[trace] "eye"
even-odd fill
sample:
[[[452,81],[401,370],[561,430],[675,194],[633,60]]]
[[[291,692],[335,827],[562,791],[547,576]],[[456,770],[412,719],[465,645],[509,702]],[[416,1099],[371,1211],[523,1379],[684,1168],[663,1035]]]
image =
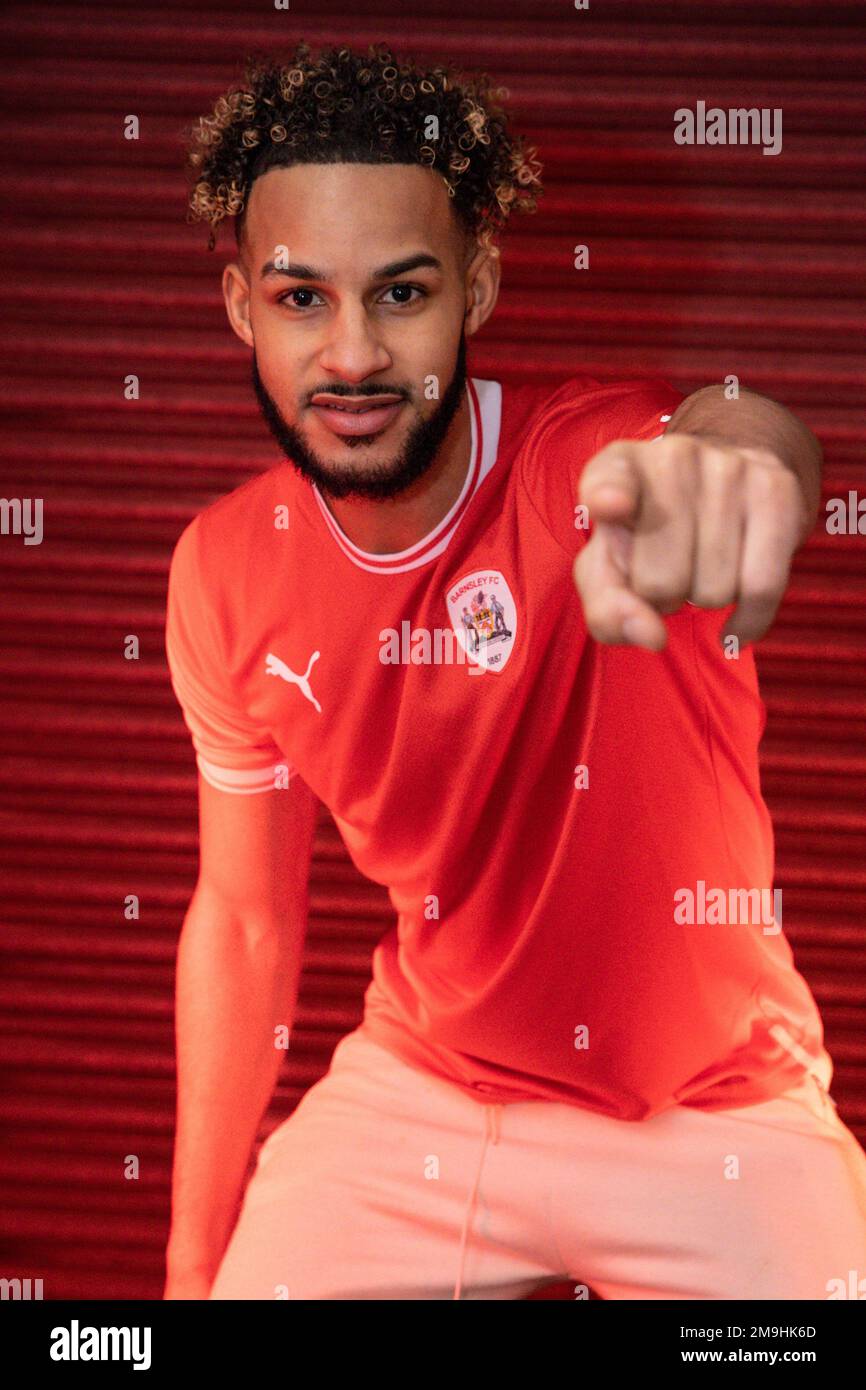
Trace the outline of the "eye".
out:
[[[385,292],[387,294],[399,294],[400,297],[390,302],[402,305],[417,302],[408,296],[413,292],[423,297],[427,297],[427,292],[423,287],[404,282],[398,282],[388,288]]]
[[[277,302],[281,304],[286,304],[291,308],[303,309],[310,307],[309,300],[302,302],[297,302],[296,297],[301,296],[314,297],[316,292],[308,288],[302,287],[298,287],[287,292],[279,297]],[[294,299],[293,303],[288,302]]]
[[[303,310],[319,306],[323,301],[316,291],[306,287],[297,287],[279,296],[277,302],[291,309]],[[383,298],[383,302],[401,306],[417,302],[415,296],[426,298],[428,293],[424,287],[404,282],[397,282],[386,290],[383,294],[396,296],[389,301]]]

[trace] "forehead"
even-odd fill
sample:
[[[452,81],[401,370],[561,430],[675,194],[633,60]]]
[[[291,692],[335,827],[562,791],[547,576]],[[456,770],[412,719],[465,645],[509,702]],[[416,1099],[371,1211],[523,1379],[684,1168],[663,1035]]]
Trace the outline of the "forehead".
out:
[[[349,255],[376,258],[379,249],[398,250],[410,241],[414,249],[436,245],[441,253],[447,244],[459,253],[463,234],[443,180],[439,174],[415,164],[332,164],[303,164],[269,170],[254,181],[249,198],[244,234],[252,257],[268,258],[275,245],[287,244],[292,259],[323,259],[322,250],[343,260]]]

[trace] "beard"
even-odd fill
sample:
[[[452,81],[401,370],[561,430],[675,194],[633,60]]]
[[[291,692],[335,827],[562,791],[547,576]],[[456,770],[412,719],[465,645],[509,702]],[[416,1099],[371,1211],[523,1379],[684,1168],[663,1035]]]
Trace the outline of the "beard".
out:
[[[272,435],[290,463],[323,493],[335,498],[356,497],[379,500],[396,496],[425,474],[433,464],[462,400],[466,382],[466,337],[462,325],[454,374],[432,415],[417,421],[411,428],[400,452],[390,459],[357,469],[345,464],[329,464],[308,447],[300,431],[286,421],[261,380],[254,348],[252,359],[252,384],[262,415]],[[355,395],[398,394],[408,399],[408,392],[380,385],[366,390],[325,384],[319,390]],[[375,447],[377,436],[354,436],[338,441],[353,450]]]

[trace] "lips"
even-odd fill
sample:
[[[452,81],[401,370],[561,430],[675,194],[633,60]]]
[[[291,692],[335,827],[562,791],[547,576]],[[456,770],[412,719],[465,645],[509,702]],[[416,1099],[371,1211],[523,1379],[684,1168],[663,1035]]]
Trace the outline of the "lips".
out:
[[[362,397],[340,396],[327,393],[317,393],[312,399],[311,407],[325,426],[334,433],[341,436],[364,436],[379,433],[392,421],[404,403],[403,398],[392,394],[381,394],[374,397]]]

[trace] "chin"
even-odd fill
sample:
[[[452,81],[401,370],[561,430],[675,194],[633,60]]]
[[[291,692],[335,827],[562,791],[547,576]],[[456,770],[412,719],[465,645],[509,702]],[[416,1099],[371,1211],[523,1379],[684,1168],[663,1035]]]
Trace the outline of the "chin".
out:
[[[336,441],[330,431],[323,431],[324,438],[320,436],[310,447],[325,464],[339,465],[347,462],[354,463],[360,452],[366,458],[377,463],[386,463],[399,457],[406,441],[406,431],[397,434],[386,430],[377,435],[360,435],[346,438]]]

